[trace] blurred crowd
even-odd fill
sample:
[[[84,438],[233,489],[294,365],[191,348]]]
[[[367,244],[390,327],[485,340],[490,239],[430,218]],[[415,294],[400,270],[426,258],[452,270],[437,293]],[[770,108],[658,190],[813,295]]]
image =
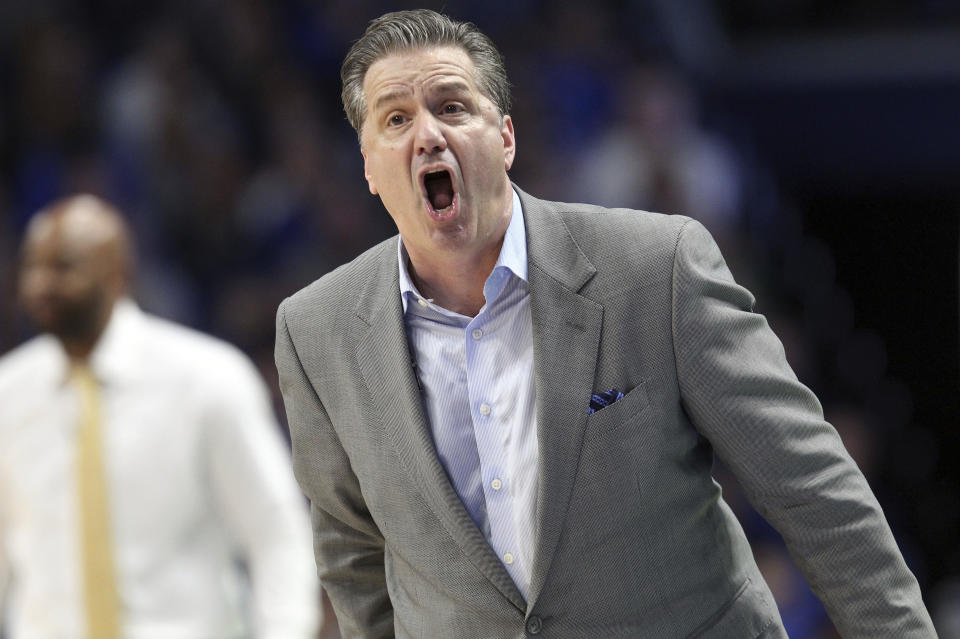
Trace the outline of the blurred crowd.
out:
[[[146,5],[118,0],[76,2],[3,3],[0,13],[0,354],[30,334],[15,301],[17,247],[29,215],[57,197],[81,191],[99,194],[127,213],[136,232],[138,258],[135,297],[147,309],[225,338],[243,348],[257,363],[278,399],[273,362],[274,313],[282,298],[395,231],[377,199],[366,191],[357,140],[339,108],[339,66],[343,55],[369,19],[405,3],[287,0],[175,1]],[[911,389],[888,373],[885,341],[854,318],[852,297],[837,281],[835,259],[828,245],[805,231],[803,213],[782,192],[738,123],[704,110],[697,91],[703,68],[676,21],[711,10],[725,17],[733,31],[761,24],[814,25],[824,20],[826,2],[790,0],[773,13],[768,2],[690,2],[692,14],[679,16],[664,2],[555,3],[517,0],[485,3],[446,2],[443,8],[456,17],[474,20],[503,49],[513,84],[518,155],[512,178],[538,197],[680,213],[700,219],[717,238],[737,279],[753,291],[801,380],[811,386],[878,495],[911,568],[917,573],[943,638],[960,637],[960,580],[942,572],[913,530],[942,527],[935,514],[920,514],[911,501],[938,463],[934,436],[912,424]],[[744,523],[792,638],[824,639],[836,636],[820,604],[803,583],[777,536],[746,504],[734,481],[718,468],[725,495]],[[852,3],[840,17],[852,23],[860,13],[882,22],[897,3]],[[948,3],[920,2],[915,19],[923,20]]]

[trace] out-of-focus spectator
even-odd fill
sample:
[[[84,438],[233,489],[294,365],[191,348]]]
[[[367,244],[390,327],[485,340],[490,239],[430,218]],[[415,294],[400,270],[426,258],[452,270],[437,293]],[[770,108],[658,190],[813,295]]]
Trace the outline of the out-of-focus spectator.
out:
[[[761,573],[773,592],[785,628],[789,637],[813,637],[816,630],[830,622],[821,603],[811,591],[805,582],[802,575],[793,564],[782,543],[774,540],[767,540],[753,543],[754,555]]]
[[[631,69],[619,88],[613,122],[582,158],[574,183],[573,197],[578,201],[588,201],[611,207],[628,207],[688,215],[702,222],[716,235],[725,236],[735,231],[739,223],[741,186],[738,164],[730,147],[719,137],[709,134],[700,128],[692,89],[678,73],[664,66],[648,65]]]
[[[126,295],[132,260],[131,241],[124,221],[113,208],[91,195],[57,201],[31,219],[26,235],[20,281],[25,307],[43,333],[0,358],[0,608],[9,638],[219,637],[312,638],[317,630],[319,598],[305,505],[295,483],[265,385],[246,356],[223,342],[143,313]]]

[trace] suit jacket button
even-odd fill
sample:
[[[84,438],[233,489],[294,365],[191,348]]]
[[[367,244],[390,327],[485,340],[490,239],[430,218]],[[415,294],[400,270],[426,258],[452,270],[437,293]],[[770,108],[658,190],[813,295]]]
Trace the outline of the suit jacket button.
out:
[[[536,635],[540,633],[543,625],[540,617],[536,615],[532,615],[526,622],[526,630],[528,634],[532,635]]]

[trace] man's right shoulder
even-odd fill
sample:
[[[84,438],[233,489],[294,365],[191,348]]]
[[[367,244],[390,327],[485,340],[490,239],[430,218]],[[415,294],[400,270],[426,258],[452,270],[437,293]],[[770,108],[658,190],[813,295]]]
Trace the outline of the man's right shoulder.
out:
[[[352,311],[356,303],[358,291],[367,285],[370,279],[382,276],[384,267],[397,261],[397,246],[398,236],[394,235],[367,250],[351,261],[332,270],[287,298],[281,303],[279,312],[288,318],[305,313],[331,315],[347,310]]]
[[[9,392],[17,392],[17,389],[26,388],[44,378],[49,377],[62,357],[59,353],[59,345],[51,335],[38,335],[19,345],[7,353],[0,357],[0,395]]]

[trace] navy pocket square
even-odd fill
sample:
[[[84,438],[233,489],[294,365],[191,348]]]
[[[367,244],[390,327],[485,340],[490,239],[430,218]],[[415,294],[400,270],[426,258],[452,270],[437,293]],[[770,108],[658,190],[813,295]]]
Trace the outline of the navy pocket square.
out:
[[[588,412],[588,414],[592,414],[613,403],[623,398],[625,394],[617,389],[611,389],[601,393],[591,395]]]

